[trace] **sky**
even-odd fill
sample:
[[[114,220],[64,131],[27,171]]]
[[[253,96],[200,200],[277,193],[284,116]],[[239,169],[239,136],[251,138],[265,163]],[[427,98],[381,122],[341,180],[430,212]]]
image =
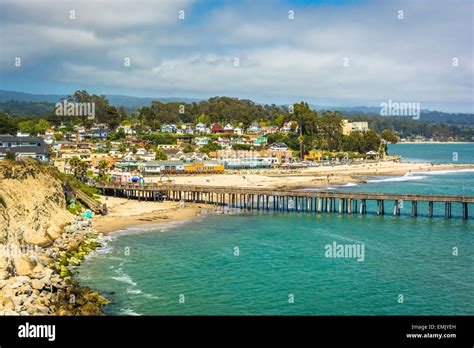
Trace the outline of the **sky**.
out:
[[[295,1],[275,0],[132,0],[0,0],[0,89],[43,94],[70,94],[79,89],[99,94],[118,94],[143,97],[173,97],[206,98],[214,96],[227,96],[249,99],[261,103],[289,104],[303,100],[311,104],[330,106],[377,106],[387,101],[420,103],[421,108],[451,112],[474,112],[473,33],[474,0],[302,0]]]

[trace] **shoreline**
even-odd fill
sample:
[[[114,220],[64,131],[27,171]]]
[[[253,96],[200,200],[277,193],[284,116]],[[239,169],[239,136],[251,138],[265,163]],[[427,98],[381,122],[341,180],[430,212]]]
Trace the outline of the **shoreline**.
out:
[[[94,216],[92,219],[92,227],[97,233],[101,233],[107,235],[127,229],[136,227],[151,226],[158,226],[165,223],[180,222],[192,219],[200,215],[203,210],[208,209],[215,208],[215,206],[206,204],[196,203],[186,203],[184,207],[180,207],[180,202],[142,202],[121,198],[107,197],[101,196],[100,201],[108,205],[109,214],[105,216]]]
[[[474,144],[473,142],[466,142],[450,141],[446,142],[440,141],[406,141],[402,142],[398,142],[397,144],[393,144],[391,145],[406,144]]]
[[[200,184],[214,186],[232,186],[298,189],[311,187],[323,189],[330,185],[341,186],[349,184],[362,184],[367,183],[363,176],[402,176],[412,173],[430,173],[438,171],[474,169],[474,164],[434,164],[423,162],[391,163],[382,162],[378,163],[360,165],[307,168],[304,172],[285,176],[276,174],[272,175],[252,174],[239,175],[231,174],[222,174],[213,176],[198,176],[176,177],[182,184],[189,180],[195,184]],[[105,216],[93,216],[92,221],[92,228],[99,234],[108,235],[131,228],[149,226],[159,226],[166,223],[187,221],[200,216],[203,210],[214,210],[217,206],[203,203],[192,203],[186,202],[184,207],[180,207],[180,203],[171,201],[159,202],[153,202],[130,200],[123,198],[100,196],[100,202],[107,204],[109,214]],[[258,182],[256,178],[263,182],[267,181],[266,185]]]

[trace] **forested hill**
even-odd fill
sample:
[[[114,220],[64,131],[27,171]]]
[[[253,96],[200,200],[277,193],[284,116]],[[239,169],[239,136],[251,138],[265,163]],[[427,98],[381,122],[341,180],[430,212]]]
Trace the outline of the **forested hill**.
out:
[[[183,103],[191,105],[209,105],[209,107],[204,106],[203,113],[207,108],[210,113],[222,112],[224,113],[233,112],[237,109],[239,113],[246,111],[250,116],[267,111],[274,113],[276,109],[282,108],[285,106],[264,105],[244,100],[239,100],[234,98],[220,97],[211,98],[205,101],[190,98],[178,97],[152,98],[143,98],[130,96],[112,95],[106,95],[105,97],[110,105],[118,108],[123,106],[127,112],[132,112],[144,107],[150,107],[154,101],[158,101],[164,105],[176,103]],[[11,115],[24,115],[41,116],[51,112],[54,108],[54,104],[60,100],[67,98],[67,95],[47,94],[33,94],[11,91],[0,90],[0,110]],[[462,113],[448,113],[437,111],[421,110],[421,120],[431,123],[467,126],[474,126],[474,115]],[[338,107],[310,105],[311,108],[320,111],[328,110],[335,111],[340,111],[346,118],[359,117],[371,117],[380,115],[380,107],[357,106],[353,107]],[[238,104],[234,110],[234,104]],[[231,119],[229,115],[225,119]]]
[[[23,114],[40,115],[51,110],[44,111],[47,106],[52,105],[54,108],[54,104],[61,100],[68,98],[68,95],[50,94],[34,94],[12,91],[0,90],[0,110],[12,114]],[[109,102],[109,104],[119,108],[120,106],[124,106],[126,110],[131,112],[141,107],[148,106],[155,100],[163,102],[185,102],[187,103],[199,101],[198,99],[179,97],[169,97],[147,98],[130,96],[116,95],[105,95]]]

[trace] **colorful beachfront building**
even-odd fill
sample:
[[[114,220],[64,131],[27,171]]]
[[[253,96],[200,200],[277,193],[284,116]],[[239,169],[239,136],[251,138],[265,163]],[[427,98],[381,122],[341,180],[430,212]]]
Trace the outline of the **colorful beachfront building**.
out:
[[[220,173],[224,172],[224,165],[220,163],[216,162],[211,162],[207,161],[188,163],[182,161],[176,160],[170,161],[152,161],[140,164],[139,169],[143,175],[159,175],[164,173],[183,174],[200,174],[209,173],[213,174]]]

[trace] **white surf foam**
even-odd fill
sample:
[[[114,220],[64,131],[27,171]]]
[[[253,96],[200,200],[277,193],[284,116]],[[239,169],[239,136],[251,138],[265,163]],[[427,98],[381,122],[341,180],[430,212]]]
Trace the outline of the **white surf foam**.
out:
[[[135,286],[137,285],[132,279],[129,275],[121,272],[122,274],[118,275],[120,276],[116,276],[110,277],[114,280],[119,281],[117,282],[122,282],[127,284]]]
[[[120,314],[134,316],[140,316],[140,314],[139,314],[133,310],[129,308],[121,308],[120,311],[121,311]]]
[[[378,179],[368,180],[367,183],[372,183],[391,182],[399,182],[408,181],[421,180],[426,178],[426,176],[422,175],[413,175],[413,173],[409,173],[405,175],[400,177],[393,177],[381,179]],[[422,173],[417,173],[420,174]]]

